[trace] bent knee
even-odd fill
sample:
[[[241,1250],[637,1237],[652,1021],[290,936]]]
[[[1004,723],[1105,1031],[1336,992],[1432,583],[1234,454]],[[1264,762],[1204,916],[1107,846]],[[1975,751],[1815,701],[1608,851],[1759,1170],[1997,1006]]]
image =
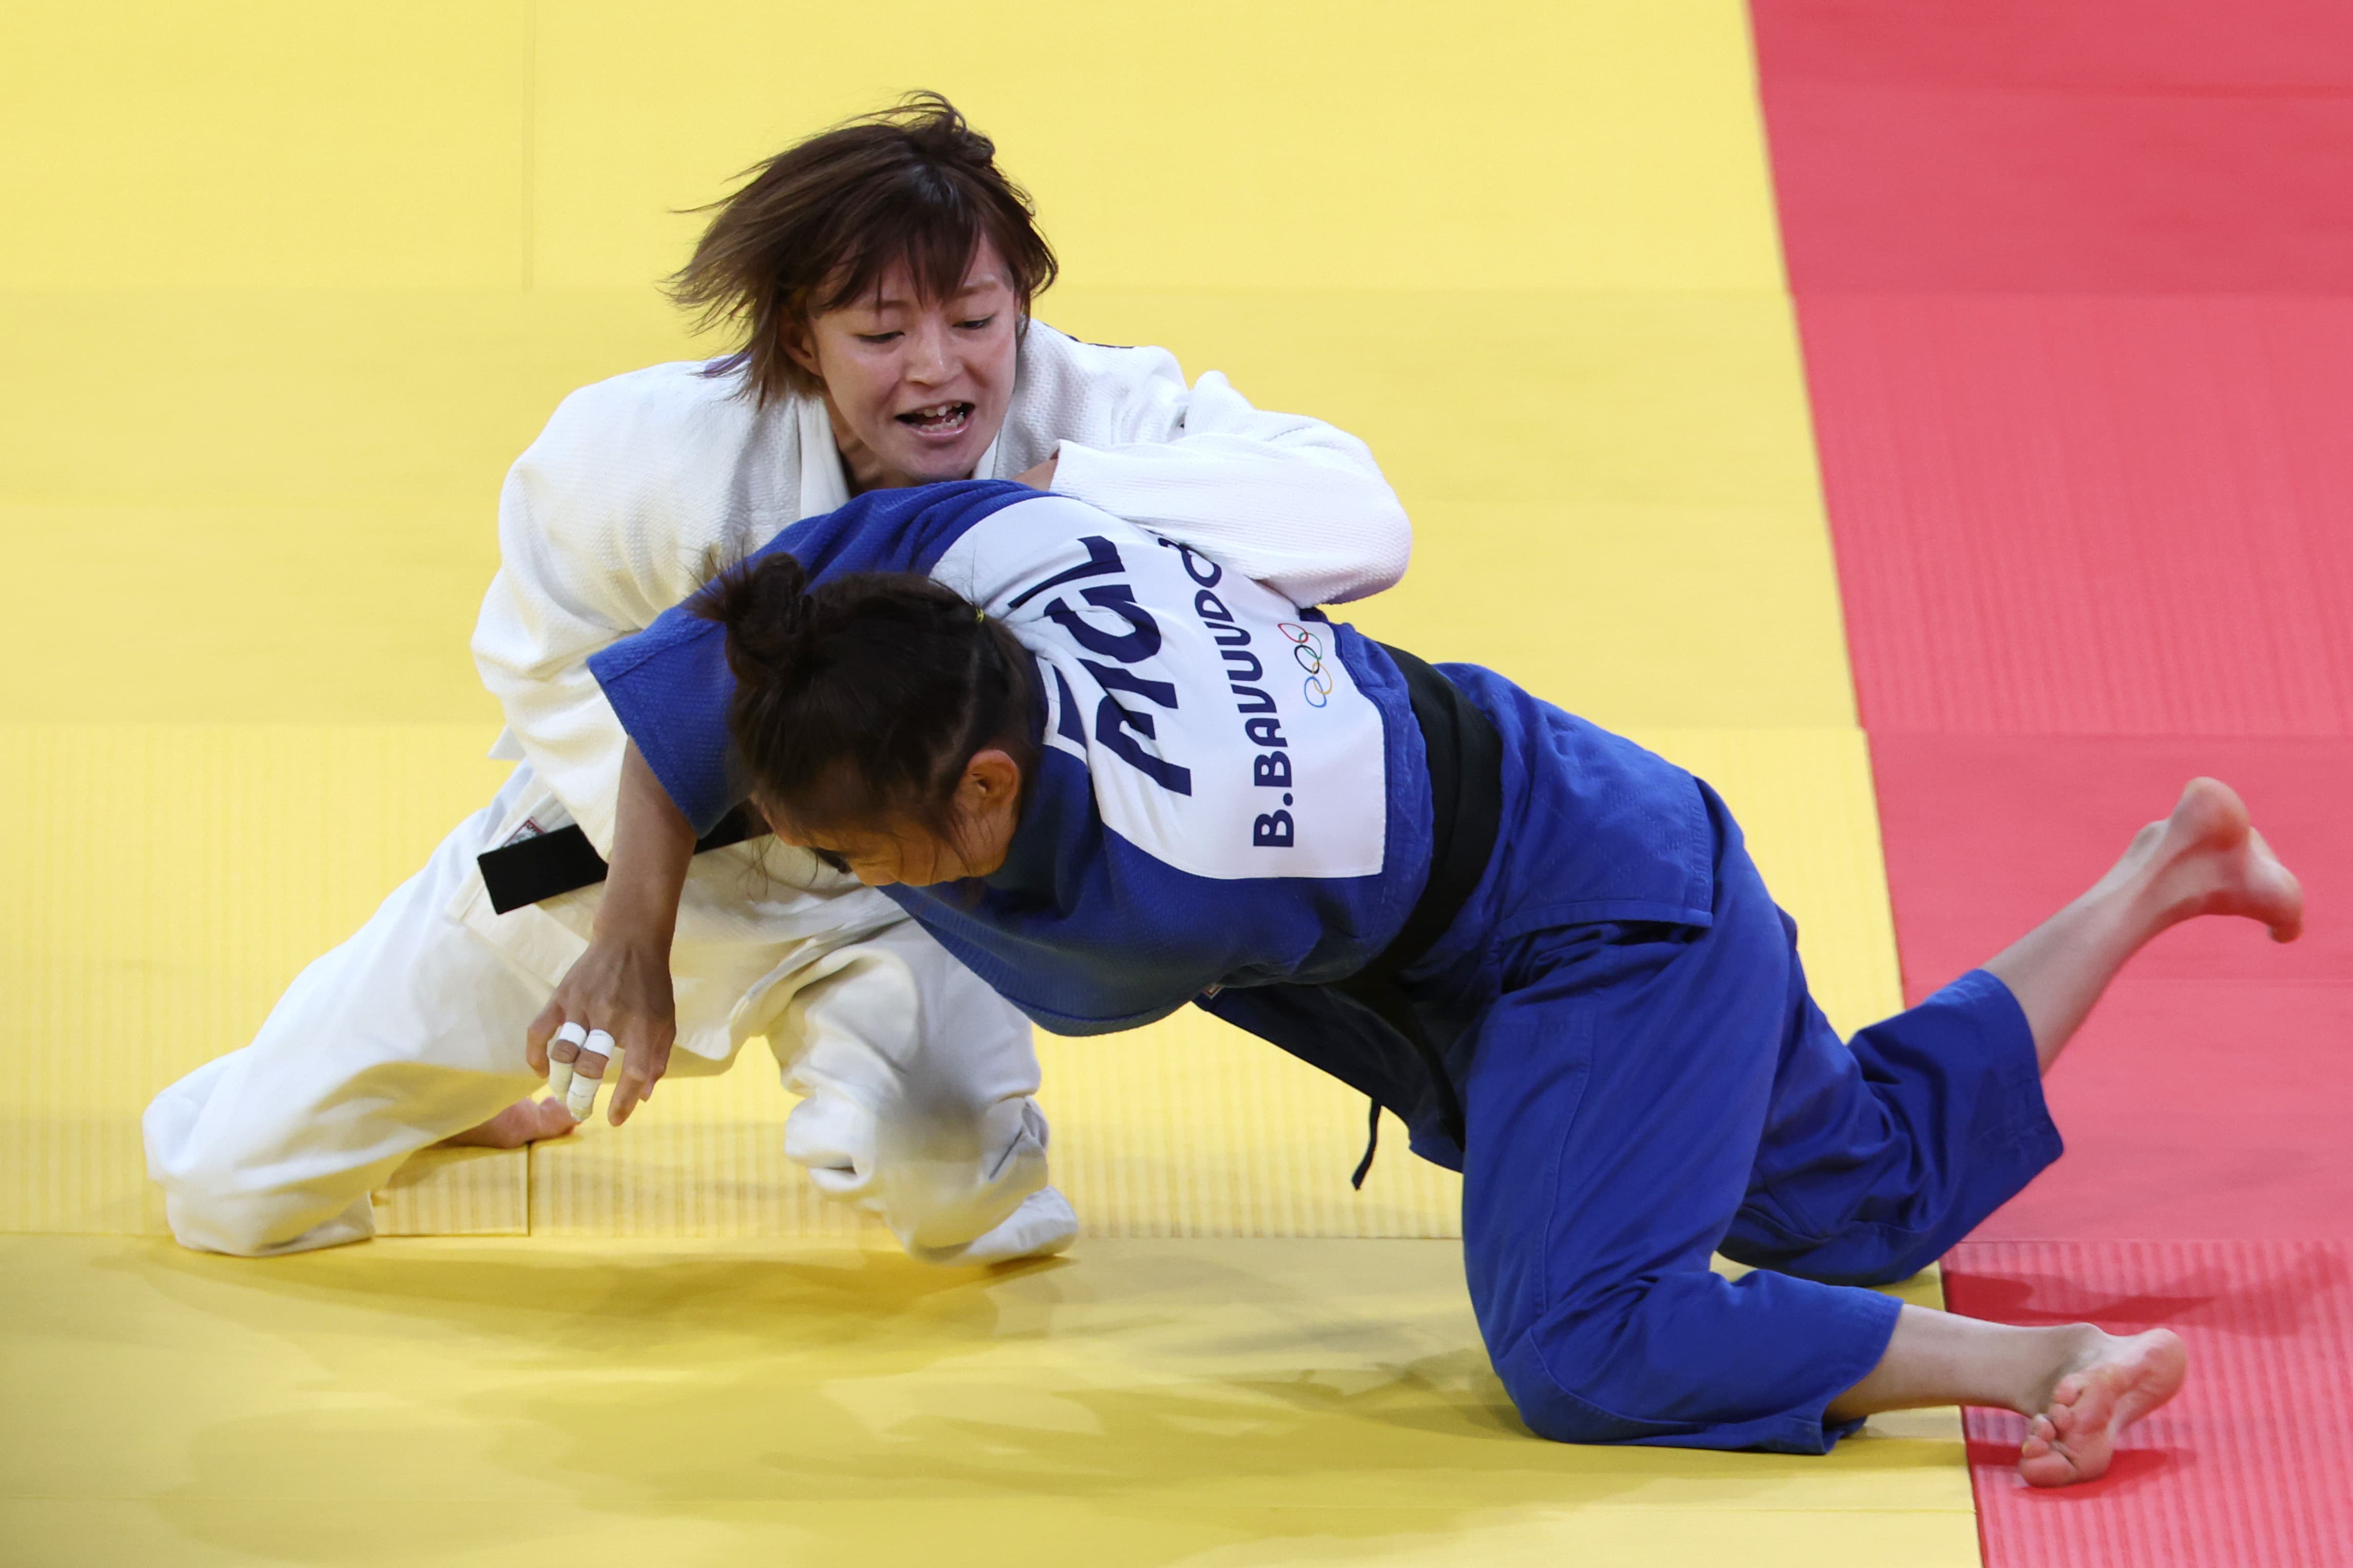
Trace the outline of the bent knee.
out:
[[[904,1100],[892,1101],[880,1114],[839,1094],[818,1094],[803,1101],[786,1121],[786,1152],[830,1198],[856,1204],[877,1215],[912,1249],[959,1248],[991,1231],[1049,1184],[1046,1122],[1034,1102],[1024,1099],[957,1108],[948,1115],[938,1103],[918,1108]]]
[[[887,1129],[878,1142],[878,1184],[886,1221],[910,1247],[960,1247],[991,1231],[1049,1184],[1045,1120],[1032,1100],[1005,1100],[963,1127],[931,1127],[929,1137],[913,1136],[907,1128]]]
[[[1556,1373],[1529,1336],[1525,1336],[1495,1358],[1494,1368],[1520,1417],[1535,1435],[1556,1442],[1593,1445],[1622,1444],[1669,1439],[1702,1429],[1692,1422],[1650,1419],[1612,1409],[1589,1397],[1599,1390],[1577,1386]]]
[[[1065,1250],[1078,1236],[1079,1221],[1068,1200],[1050,1185],[1028,1195],[1005,1220],[969,1240],[946,1246],[927,1246],[918,1242],[908,1243],[908,1255],[917,1261],[941,1267],[983,1265],[1052,1256]]]

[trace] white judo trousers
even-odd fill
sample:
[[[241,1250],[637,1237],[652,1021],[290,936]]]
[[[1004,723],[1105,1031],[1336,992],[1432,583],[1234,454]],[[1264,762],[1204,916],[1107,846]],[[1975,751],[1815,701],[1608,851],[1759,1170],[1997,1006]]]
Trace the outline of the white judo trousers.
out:
[[[164,1187],[168,1222],[181,1243],[206,1250],[257,1257],[366,1239],[375,1233],[369,1195],[415,1151],[479,1124],[541,1086],[523,1057],[524,1034],[554,986],[459,919],[480,885],[474,856],[496,844],[515,800],[533,788],[526,764],[485,810],[460,825],[353,937],[306,967],[248,1047],[207,1063],[159,1095],[143,1118],[150,1173]],[[826,1194],[879,1215],[916,1258],[941,1264],[991,1262],[1059,1249],[1076,1233],[1075,1215],[1047,1182],[1047,1124],[1033,1098],[1040,1080],[1028,1022],[888,904],[848,910],[798,942],[690,945],[694,968],[677,976],[681,1037],[671,1078],[724,1071],[746,1036],[766,1035],[788,1091],[802,1097],[786,1121],[786,1152]],[[724,895],[764,875],[750,850],[698,857],[692,880]],[[593,918],[594,893],[567,896],[578,918]],[[818,904],[827,896],[770,887],[764,891]],[[851,888],[839,900],[860,907],[875,896]]]
[[[541,1085],[523,1061],[524,1031],[587,942],[600,889],[494,915],[473,858],[516,837],[575,823],[608,856],[625,736],[585,661],[691,594],[712,561],[739,558],[797,519],[831,510],[850,499],[823,401],[803,396],[755,406],[736,379],[682,363],[649,367],[575,391],[510,471],[500,502],[501,562],[472,641],[478,665],[509,726],[493,753],[521,763],[491,805],[459,826],[354,936],[302,972],[251,1043],[164,1089],[144,1120],[148,1159],[179,1240],[204,1249],[258,1256],[356,1241],[374,1234],[368,1195],[415,1150],[478,1124]],[[679,1023],[671,1075],[722,1071],[752,1035],[767,1037],[799,1105],[787,1116],[786,1151],[826,1194],[876,1212],[919,1259],[986,1262],[1059,1249],[1075,1235],[1076,1216],[1046,1181],[1046,1122],[1032,1098],[1040,1081],[1028,1024],[879,895],[764,838],[694,858],[671,953]],[[1406,570],[1411,528],[1364,443],[1317,420],[1255,409],[1214,372],[1189,387],[1165,350],[1088,345],[1035,321],[1027,328],[1006,425],[976,471],[1001,479],[1058,457],[1055,489],[1208,553],[1300,604],[1343,602],[1391,586]]]

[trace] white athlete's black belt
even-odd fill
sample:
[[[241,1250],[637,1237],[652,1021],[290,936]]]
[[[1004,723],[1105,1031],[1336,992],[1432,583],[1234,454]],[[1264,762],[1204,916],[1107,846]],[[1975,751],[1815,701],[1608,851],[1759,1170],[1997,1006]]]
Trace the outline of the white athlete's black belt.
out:
[[[1382,643],[1406,679],[1412,709],[1424,738],[1432,795],[1433,842],[1430,873],[1422,893],[1395,940],[1364,969],[1329,986],[1371,1010],[1409,1044],[1430,1075],[1442,1125],[1460,1149],[1468,1146],[1461,1102],[1440,1053],[1430,1038],[1400,984],[1399,974],[1426,953],[1455,920],[1482,879],[1493,856],[1500,826],[1502,742],[1492,722],[1443,675],[1411,653]],[[1366,1152],[1350,1180],[1360,1189],[1377,1149],[1380,1105],[1377,1099],[1370,1107]]]
[[[1364,969],[1329,986],[1366,1006],[1408,1042],[1430,1075],[1444,1131],[1462,1148],[1466,1131],[1460,1099],[1443,1061],[1405,994],[1398,977],[1443,935],[1477,886],[1493,855],[1500,824],[1502,742],[1491,721],[1435,668],[1404,649],[1382,644],[1406,679],[1412,710],[1424,738],[1432,795],[1433,843],[1430,874],[1421,894],[1395,940]],[[493,909],[500,914],[605,880],[609,868],[578,826],[567,826],[477,856]],[[695,844],[697,854],[744,841],[767,831],[757,816],[740,805]],[[1360,1189],[1377,1152],[1380,1105],[1371,1103],[1366,1151],[1351,1181]]]
[[[499,914],[606,880],[609,867],[577,826],[567,826],[479,854],[477,859],[495,913]],[[744,806],[737,806],[695,843],[695,853],[719,848],[765,834],[768,828]]]

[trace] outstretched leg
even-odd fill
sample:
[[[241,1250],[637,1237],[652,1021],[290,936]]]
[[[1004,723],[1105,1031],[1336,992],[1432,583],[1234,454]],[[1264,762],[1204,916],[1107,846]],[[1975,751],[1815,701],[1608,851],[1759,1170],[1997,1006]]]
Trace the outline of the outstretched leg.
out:
[[[2042,1071],[2048,1070],[2125,963],[2155,936],[2184,921],[2206,914],[2235,915],[2262,921],[2277,942],[2294,941],[2301,932],[2304,901],[2299,885],[2252,826],[2246,808],[2235,792],[2213,778],[2191,780],[2169,816],[2141,829],[2121,859],[2093,888],[1982,966],[2008,985],[2028,1019]]]
[[[520,1047],[522,1027],[544,999],[545,989],[447,913],[483,836],[480,816],[453,831],[421,871],[392,893],[359,931],[298,975],[248,1047],[208,1063],[161,1092],[142,1120],[150,1173],[164,1185],[169,1226],[185,1246],[238,1256],[261,1256],[357,1241],[375,1234],[370,1195],[415,1151],[511,1105],[534,1083]]]
[[[2096,1479],[2109,1468],[2117,1437],[2126,1428],[2171,1398],[2184,1381],[2186,1360],[2182,1341],[2168,1330],[2156,1330],[2132,1336],[2110,1335],[2090,1324],[2028,1328],[2006,1326],[1907,1305],[1902,1312],[1882,1361],[1870,1375],[1831,1404],[1828,1414],[1833,1420],[1852,1420],[1887,1410],[1964,1403],[2013,1409],[2031,1420],[2018,1465],[2021,1478],[2033,1486],[2054,1487]]]

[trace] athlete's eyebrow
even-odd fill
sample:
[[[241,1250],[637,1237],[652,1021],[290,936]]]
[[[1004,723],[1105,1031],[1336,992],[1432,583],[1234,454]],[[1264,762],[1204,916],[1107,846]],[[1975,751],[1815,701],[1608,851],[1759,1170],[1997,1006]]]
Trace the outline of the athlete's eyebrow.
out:
[[[988,274],[966,283],[959,288],[944,301],[951,303],[990,289],[1008,287],[994,274]],[[914,302],[897,296],[874,298],[866,302],[867,308],[878,310],[909,307]]]

